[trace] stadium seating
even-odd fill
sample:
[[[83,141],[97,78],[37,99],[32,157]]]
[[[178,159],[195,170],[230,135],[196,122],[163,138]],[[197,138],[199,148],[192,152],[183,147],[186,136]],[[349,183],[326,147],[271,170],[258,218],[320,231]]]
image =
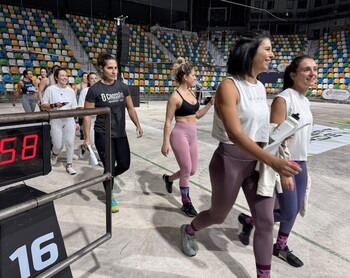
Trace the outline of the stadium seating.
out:
[[[225,67],[221,67],[216,64],[218,57],[222,61],[227,61],[229,50],[237,39],[236,32],[229,30],[204,33],[201,38],[195,33],[186,32],[178,30],[157,28],[151,32],[160,42],[153,42],[147,26],[128,24],[129,32],[129,48],[128,63],[122,69],[124,79],[128,84],[139,86],[141,93],[160,95],[173,92],[177,85],[171,75],[173,60],[180,56],[194,63],[197,78],[202,82],[204,89],[214,90],[227,74]],[[43,10],[0,4],[0,44],[2,48],[0,52],[0,94],[9,91],[13,91],[23,71],[27,68],[31,69],[36,75],[40,75],[40,67],[50,68],[54,65],[59,65],[66,68],[70,78],[69,83],[81,83],[81,65],[77,63],[72,50],[62,33],[52,12]],[[307,93],[318,97],[325,89],[345,89],[350,88],[349,55],[350,49],[350,30],[325,33],[320,37],[319,46],[314,55],[318,67],[317,82]],[[116,56],[117,50],[116,23],[112,20],[87,17],[67,14],[66,19],[94,65],[96,65],[99,53],[106,52]],[[269,71],[276,72],[288,64],[298,55],[309,52],[307,39],[305,35],[272,35],[272,41],[273,51],[275,56],[269,66]],[[278,78],[275,83],[265,83],[266,92],[270,94],[276,94],[282,91],[282,79]]]
[[[79,68],[80,66],[76,61],[73,53],[70,48],[53,16],[52,12],[48,11],[1,4],[0,7],[0,29],[2,36],[2,40],[0,43],[4,46],[0,51],[0,64],[4,75],[2,79],[4,89],[13,91],[15,82],[16,83],[20,80],[20,76],[26,68],[30,69],[35,74],[40,74],[40,67],[45,67],[49,68],[56,64],[61,66],[63,62],[67,63],[74,68]]]
[[[349,63],[350,43],[350,30],[346,31],[341,31],[333,32],[329,34],[325,33],[320,39],[319,49],[315,53],[315,60],[318,65],[318,84],[322,83],[322,88],[318,87],[317,94],[321,95],[323,90],[328,89],[345,89],[350,87]]]
[[[97,65],[97,60],[99,53],[104,52],[111,54],[115,56],[117,51],[116,35],[116,25],[114,21],[104,19],[94,18],[90,18],[81,16],[66,14],[67,21],[75,33],[80,42],[91,60],[93,64]]]

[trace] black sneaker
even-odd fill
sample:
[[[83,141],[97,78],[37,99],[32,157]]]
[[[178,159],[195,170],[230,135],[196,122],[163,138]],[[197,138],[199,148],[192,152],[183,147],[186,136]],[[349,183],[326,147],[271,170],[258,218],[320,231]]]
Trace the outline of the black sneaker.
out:
[[[163,178],[162,176],[164,183],[165,181],[166,188],[168,192],[168,193],[172,193],[172,190],[173,182],[170,182],[169,180],[169,176],[165,174],[164,173]]]
[[[247,224],[245,219],[251,216],[246,215],[243,213],[242,213],[238,216],[238,220],[239,222],[242,226],[242,230],[239,234],[239,239],[243,245],[249,245],[250,235],[253,228],[254,227],[250,224]]]
[[[187,204],[182,206],[181,210],[185,212],[187,216],[192,217],[194,217],[198,215],[197,211],[196,210],[193,206],[191,202]]]
[[[273,247],[273,255],[285,261],[292,266],[296,267],[300,267],[304,265],[302,261],[296,256],[294,254],[293,255],[291,250],[289,250],[288,246],[284,246],[286,247],[283,249],[278,248],[277,244],[274,244]]]

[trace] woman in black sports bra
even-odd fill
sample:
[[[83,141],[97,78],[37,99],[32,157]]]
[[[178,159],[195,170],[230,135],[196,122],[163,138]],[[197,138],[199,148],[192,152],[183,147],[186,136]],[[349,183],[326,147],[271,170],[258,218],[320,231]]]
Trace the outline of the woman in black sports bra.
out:
[[[196,120],[204,116],[208,111],[214,102],[214,98],[204,107],[199,109],[200,106],[194,94],[188,88],[193,87],[196,79],[195,74],[194,67],[191,62],[187,62],[181,57],[179,57],[173,67],[173,76],[175,80],[179,85],[176,91],[171,94],[168,101],[163,136],[163,143],[161,151],[164,156],[169,155],[169,139],[173,151],[180,169],[179,171],[170,176],[165,174],[163,176],[167,191],[172,194],[172,185],[174,180],[179,179],[180,188],[183,205],[181,209],[185,212],[187,216],[192,217],[196,216],[197,212],[193,206],[189,194],[189,180],[190,176],[194,175],[196,171],[198,162],[198,150],[196,124]],[[170,126],[175,115],[175,126],[170,134]]]

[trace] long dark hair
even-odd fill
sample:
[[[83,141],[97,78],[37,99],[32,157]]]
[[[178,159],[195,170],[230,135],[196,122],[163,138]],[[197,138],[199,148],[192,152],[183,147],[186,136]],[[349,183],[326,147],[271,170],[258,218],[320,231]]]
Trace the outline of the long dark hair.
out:
[[[88,83],[88,87],[90,87],[91,86],[89,82],[89,77],[92,75],[96,75],[96,76],[98,75],[94,72],[89,72],[91,73],[88,73],[87,77]],[[86,73],[86,72],[85,71],[85,73]],[[84,73],[83,72],[83,74],[84,74]]]
[[[290,88],[294,86],[294,82],[290,75],[292,74],[290,73],[296,73],[301,62],[305,59],[313,59],[311,56],[307,55],[301,55],[303,56],[299,56],[294,59],[293,60],[290,65],[287,66],[284,73],[283,78],[283,90]]]
[[[252,72],[253,60],[256,54],[258,48],[263,40],[266,38],[270,39],[270,37],[266,31],[253,31],[242,34],[241,36],[236,42],[230,51],[228,60],[227,64],[228,68],[228,73],[235,76],[240,76],[242,77],[246,75],[251,76]]]
[[[22,74],[24,77],[27,77],[28,72],[33,72],[29,69],[25,69]]]

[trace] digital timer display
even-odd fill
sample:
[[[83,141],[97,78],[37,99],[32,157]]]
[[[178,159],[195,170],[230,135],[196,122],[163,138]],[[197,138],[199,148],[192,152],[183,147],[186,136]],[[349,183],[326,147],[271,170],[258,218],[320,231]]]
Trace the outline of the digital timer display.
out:
[[[17,125],[5,126],[0,127],[0,186],[2,186],[16,182],[47,174],[51,171],[50,156],[51,143],[50,132],[50,125],[47,123],[43,123],[34,123]]]

